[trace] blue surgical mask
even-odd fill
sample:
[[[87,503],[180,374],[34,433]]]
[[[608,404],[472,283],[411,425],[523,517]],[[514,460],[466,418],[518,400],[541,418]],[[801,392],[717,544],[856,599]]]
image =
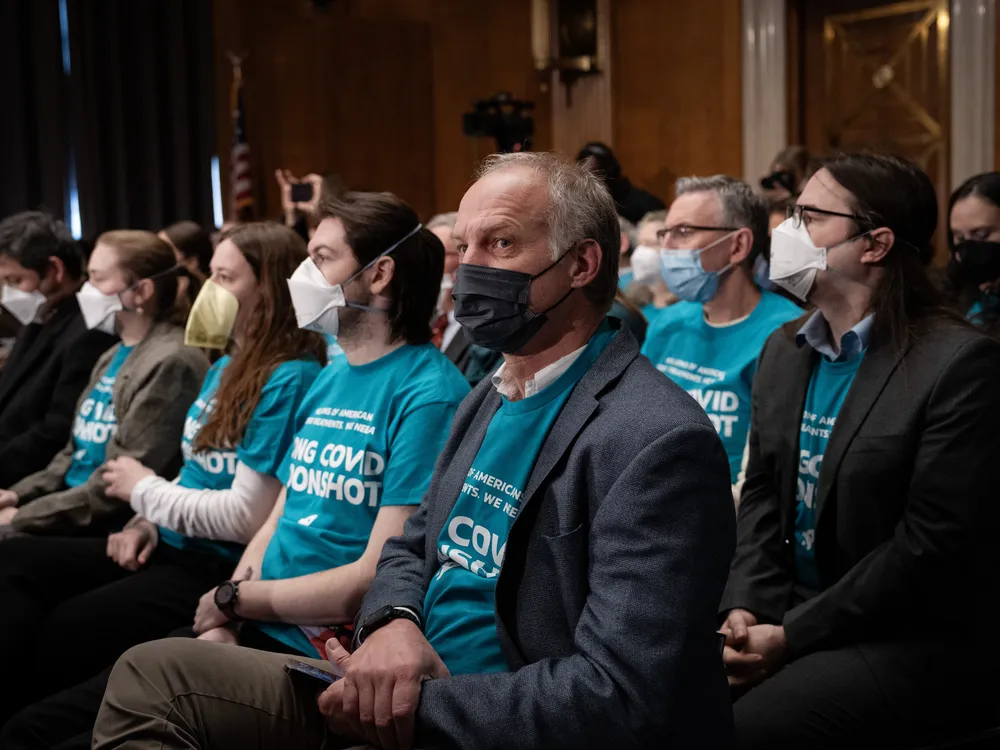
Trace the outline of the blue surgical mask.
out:
[[[681,300],[704,303],[712,299],[717,292],[721,276],[733,266],[731,264],[716,272],[707,271],[702,267],[701,258],[703,253],[732,236],[736,232],[731,232],[705,247],[698,249],[665,249],[660,256],[661,274],[669,290]]]

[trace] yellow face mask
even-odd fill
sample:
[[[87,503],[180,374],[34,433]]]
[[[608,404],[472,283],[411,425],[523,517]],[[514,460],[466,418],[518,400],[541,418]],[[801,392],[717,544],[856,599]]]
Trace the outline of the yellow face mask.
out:
[[[190,311],[185,330],[185,344],[194,347],[224,350],[230,341],[239,309],[239,302],[232,293],[208,279],[202,287]]]

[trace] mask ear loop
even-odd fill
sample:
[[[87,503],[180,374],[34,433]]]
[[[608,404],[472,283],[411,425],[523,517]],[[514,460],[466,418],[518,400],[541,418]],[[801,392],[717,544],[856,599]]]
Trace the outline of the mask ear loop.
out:
[[[735,236],[735,235],[744,228],[740,228],[732,231],[703,248],[698,249],[698,262],[699,266],[703,272],[708,273],[704,268],[701,259],[703,253],[719,245],[727,239]],[[729,263],[723,268],[718,271],[712,272],[717,276],[721,278],[723,274],[727,273],[735,267],[733,263]]]
[[[419,223],[418,225],[397,242],[371,260],[370,262],[356,272],[340,285],[342,290],[375,264],[382,258],[386,256],[423,228],[423,224]],[[349,307],[366,311],[384,313],[387,311],[381,309],[350,302],[345,300],[345,307]]]

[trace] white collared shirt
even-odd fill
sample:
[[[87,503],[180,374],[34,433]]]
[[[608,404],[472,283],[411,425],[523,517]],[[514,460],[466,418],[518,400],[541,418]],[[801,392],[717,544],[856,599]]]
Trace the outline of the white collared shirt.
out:
[[[545,367],[525,382],[525,398],[529,398],[539,393],[554,382],[574,364],[588,346],[585,345]],[[492,384],[500,394],[511,401],[520,400],[520,395],[516,384],[508,374],[505,361],[493,375],[491,379]]]
[[[443,352],[445,352],[461,329],[461,325],[456,320],[454,311],[447,313],[447,325],[443,333],[440,349]]]

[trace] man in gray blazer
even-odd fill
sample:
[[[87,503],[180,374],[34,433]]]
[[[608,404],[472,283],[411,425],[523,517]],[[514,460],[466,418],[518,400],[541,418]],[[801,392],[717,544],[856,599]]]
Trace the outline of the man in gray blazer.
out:
[[[95,748],[336,747],[367,742],[385,748],[723,748],[732,744],[732,716],[715,619],[736,537],[726,457],[716,432],[697,403],[654,369],[620,321],[606,317],[617,283],[618,220],[609,193],[588,171],[546,153],[492,156],[462,202],[455,233],[464,257],[455,285],[456,316],[473,342],[504,353],[504,364],[462,403],[422,505],[407,524],[403,536],[387,542],[374,580],[356,618],[355,652],[349,655],[334,639],[326,644],[330,662],[314,661],[313,667],[347,674],[325,690],[282,670],[288,657],[178,638],[133,648],[116,665],[95,731]]]

